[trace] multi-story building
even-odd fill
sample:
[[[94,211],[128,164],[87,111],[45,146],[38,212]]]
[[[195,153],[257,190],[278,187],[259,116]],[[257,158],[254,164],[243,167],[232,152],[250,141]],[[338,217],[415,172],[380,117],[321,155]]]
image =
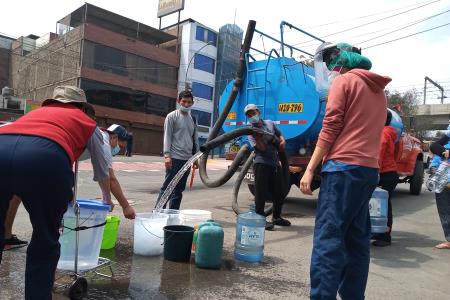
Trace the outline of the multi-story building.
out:
[[[194,105],[191,113],[196,116],[199,127],[199,141],[201,145],[206,141],[212,124],[212,119],[214,108],[213,104],[216,76],[217,48],[217,32],[210,28],[192,19],[188,19],[179,23],[180,29],[179,49],[180,61],[180,67],[178,77],[178,91],[180,92],[186,89],[191,89],[194,96]],[[177,25],[162,29],[172,34],[177,34]]]
[[[234,24],[226,24],[219,29],[218,40],[218,53],[217,66],[216,81],[214,99],[214,122],[218,117],[218,109],[220,97],[225,88],[230,81],[234,79],[238,69],[240,53],[243,36],[243,30],[238,26]]]
[[[159,154],[162,150],[164,116],[175,108],[177,89],[179,58],[175,52],[168,49],[164,45],[177,38],[167,33],[87,3],[57,22],[57,34],[49,34],[40,38],[33,36],[19,38],[12,45],[12,63],[11,82],[16,95],[23,98],[40,100],[51,97],[54,87],[58,85],[77,85],[86,91],[87,100],[95,106],[97,122],[102,126],[118,123],[124,126],[134,134],[134,152],[145,154]]]
[[[2,35],[0,35],[0,89],[4,87],[9,85],[10,69],[11,49],[12,43],[14,40],[14,38],[9,37]]]

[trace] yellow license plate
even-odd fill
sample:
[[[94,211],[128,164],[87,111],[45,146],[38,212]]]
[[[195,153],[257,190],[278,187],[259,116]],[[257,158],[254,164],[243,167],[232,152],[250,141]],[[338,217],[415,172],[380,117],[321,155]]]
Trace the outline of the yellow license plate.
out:
[[[303,103],[279,103],[278,106],[278,111],[281,113],[294,113],[303,112]]]
[[[239,152],[240,148],[240,147],[236,145],[232,145],[231,147],[230,145],[230,153],[235,153]]]
[[[227,119],[230,120],[235,120],[237,117],[236,112],[231,112],[229,113],[228,114]]]

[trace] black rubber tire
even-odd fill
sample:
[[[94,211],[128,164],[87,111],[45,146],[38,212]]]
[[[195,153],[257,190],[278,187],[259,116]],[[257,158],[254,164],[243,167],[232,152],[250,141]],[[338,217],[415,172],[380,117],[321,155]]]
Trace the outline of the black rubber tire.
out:
[[[87,295],[88,285],[87,280],[83,277],[78,277],[73,283],[69,289],[69,298],[73,300],[79,300],[84,299]]]
[[[422,161],[417,160],[416,163],[414,170],[414,173],[410,181],[410,194],[415,195],[420,195],[421,192],[424,179],[424,165]]]

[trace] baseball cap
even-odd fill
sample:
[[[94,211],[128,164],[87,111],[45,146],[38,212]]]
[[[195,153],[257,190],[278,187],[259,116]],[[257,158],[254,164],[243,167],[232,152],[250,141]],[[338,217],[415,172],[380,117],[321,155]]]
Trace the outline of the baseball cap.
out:
[[[113,124],[107,128],[107,131],[113,132],[113,133],[117,134],[119,139],[122,140],[127,140],[128,138],[128,133],[126,129],[122,126],[117,124]]]
[[[254,104],[249,104],[247,105],[246,105],[244,109],[244,113],[247,114],[248,111],[253,110],[257,110],[259,111],[258,107]]]
[[[89,110],[95,111],[92,105],[87,102],[86,96],[84,90],[81,89],[75,86],[58,86],[54,89],[52,98],[47,99],[43,101],[42,106],[48,105],[55,102],[55,101],[63,103],[78,103],[85,107]]]

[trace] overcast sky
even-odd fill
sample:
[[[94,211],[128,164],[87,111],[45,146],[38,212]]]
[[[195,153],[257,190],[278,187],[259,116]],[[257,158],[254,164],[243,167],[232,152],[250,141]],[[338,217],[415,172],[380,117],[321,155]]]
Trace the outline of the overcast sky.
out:
[[[430,4],[431,0],[379,0],[375,1],[365,0],[320,0],[316,1],[286,0],[269,1],[265,0],[185,0],[185,9],[181,14],[182,19],[191,18],[216,30],[226,23],[235,23],[245,30],[249,19],[257,21],[257,29],[279,38],[279,24],[283,20],[308,31],[328,41],[335,42],[344,41],[363,48],[363,53],[372,60],[374,72],[392,77],[393,81],[388,87],[402,91],[411,88],[416,88],[422,93],[424,76],[428,76],[444,86],[450,103],[450,29],[449,25],[395,42],[366,49],[367,47],[449,23],[450,15],[450,0],[437,0]],[[49,0],[3,1],[0,22],[0,33],[15,37],[31,34],[42,35],[55,30],[55,22],[82,5],[84,1],[74,0],[51,1]],[[157,28],[160,22],[156,16],[158,0],[132,0],[122,1],[100,0],[90,0],[89,3]],[[309,42],[310,39],[296,32],[287,30],[287,42],[295,45],[309,52],[314,52],[318,44]],[[273,47],[268,40],[255,35],[253,45],[268,50]],[[438,102],[436,89],[429,89],[427,102]],[[176,14],[163,18],[162,26],[167,26],[176,22]],[[360,27],[333,35],[327,36],[356,26]],[[361,44],[357,43],[379,36],[379,38]],[[387,34],[406,26],[408,28]],[[440,16],[430,17],[442,13]],[[316,25],[329,24],[325,26]]]

